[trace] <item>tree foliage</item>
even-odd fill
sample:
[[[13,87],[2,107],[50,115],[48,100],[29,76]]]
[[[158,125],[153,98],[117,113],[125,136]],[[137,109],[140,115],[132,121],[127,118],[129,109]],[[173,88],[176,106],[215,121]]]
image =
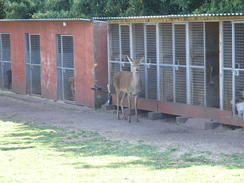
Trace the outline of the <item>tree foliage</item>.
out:
[[[244,12],[244,0],[150,0],[82,0],[0,0],[0,18],[52,18],[79,17],[83,17],[87,18],[99,16],[129,16],[152,15],[179,14],[204,13],[219,13],[240,12]]]

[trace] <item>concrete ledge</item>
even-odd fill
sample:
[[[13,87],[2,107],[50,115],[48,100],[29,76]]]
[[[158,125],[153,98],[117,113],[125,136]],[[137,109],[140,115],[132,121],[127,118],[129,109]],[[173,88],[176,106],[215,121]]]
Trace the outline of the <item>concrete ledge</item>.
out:
[[[176,119],[176,123],[181,124],[181,123],[185,123],[189,118],[190,117],[182,116],[177,116]]]
[[[209,119],[199,118],[192,118],[188,119],[185,123],[185,124],[188,128],[189,127],[196,129],[202,130],[206,130],[213,129],[217,128],[220,124],[219,122]]]
[[[164,118],[163,117],[162,113],[156,112],[148,112],[148,119],[152,120],[156,120]]]

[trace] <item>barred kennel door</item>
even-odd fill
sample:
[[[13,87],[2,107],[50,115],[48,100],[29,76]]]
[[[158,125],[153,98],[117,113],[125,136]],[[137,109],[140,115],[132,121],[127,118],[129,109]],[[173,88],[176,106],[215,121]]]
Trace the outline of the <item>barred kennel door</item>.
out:
[[[233,26],[234,31],[233,32],[235,33],[233,37],[234,41],[233,49],[233,53],[235,53],[232,65],[233,68],[234,66],[233,79],[233,98],[232,96],[234,102],[236,103],[244,101],[244,23],[234,23]],[[236,106],[233,106],[233,112],[235,112],[234,107]]]
[[[173,57],[174,71],[173,69],[174,77],[174,101],[177,102],[182,103],[186,103],[187,99],[186,98],[187,94],[186,85],[186,25],[184,24],[174,24],[173,29],[173,40],[174,38],[173,45]]]
[[[0,34],[0,87],[3,89],[11,89],[12,87],[12,75],[11,66],[10,49],[10,35],[8,34]]]
[[[147,80],[146,87],[147,91],[146,92],[146,98],[153,99],[157,99],[157,58],[156,39],[156,25],[154,24],[146,24],[145,42],[146,43],[145,48],[146,52],[145,56],[146,64],[146,82]]]
[[[159,58],[160,64],[160,99],[164,101],[173,102],[186,103],[187,99],[186,98],[187,94],[186,83],[186,25],[184,24],[159,23],[160,47],[159,51],[160,53],[160,60]]]
[[[190,80],[191,87],[190,85],[191,95],[191,102],[189,103],[196,105],[202,105],[206,106],[206,75],[205,70],[206,66],[205,49],[205,23],[203,22],[192,22],[194,23],[189,23],[189,35],[190,45],[189,43],[190,49]]]
[[[41,93],[41,82],[40,63],[40,36],[38,35],[31,34],[27,34],[25,35],[26,41],[26,83],[27,93],[33,95],[40,95]]]
[[[57,90],[58,95],[58,99],[63,100],[69,101],[73,101],[74,99],[74,70],[73,41],[73,36],[69,35],[57,35],[57,76],[58,80],[57,84],[58,84]]]

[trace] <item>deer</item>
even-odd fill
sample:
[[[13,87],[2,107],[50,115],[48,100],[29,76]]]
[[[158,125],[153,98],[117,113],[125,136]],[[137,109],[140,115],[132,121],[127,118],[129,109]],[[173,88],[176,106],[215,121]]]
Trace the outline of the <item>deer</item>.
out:
[[[117,117],[120,121],[119,107],[121,106],[122,114],[124,119],[126,119],[125,112],[124,114],[123,104],[125,96],[127,95],[129,111],[129,116],[128,121],[131,122],[131,100],[133,96],[134,98],[134,105],[135,109],[136,121],[139,122],[137,108],[138,96],[141,90],[140,70],[140,63],[144,58],[139,59],[141,60],[131,59],[131,58],[127,56],[127,58],[131,65],[131,72],[127,71],[123,71],[116,73],[113,77],[113,85],[115,89],[117,101]],[[120,100],[120,95],[122,92],[122,96]]]

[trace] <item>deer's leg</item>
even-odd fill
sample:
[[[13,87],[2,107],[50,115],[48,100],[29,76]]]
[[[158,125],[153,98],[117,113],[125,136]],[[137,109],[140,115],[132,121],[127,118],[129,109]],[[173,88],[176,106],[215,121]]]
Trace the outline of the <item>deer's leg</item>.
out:
[[[120,92],[116,92],[117,102],[117,117],[120,121],[119,110],[120,96]]]
[[[129,122],[131,122],[131,96],[132,95],[128,94],[128,100],[129,114]]]
[[[122,116],[125,116],[123,106],[124,98],[126,94],[124,91],[120,102],[122,112]]]
[[[138,100],[138,96],[136,95],[134,99],[135,113],[136,117],[136,121],[139,122],[138,115],[137,106]]]

